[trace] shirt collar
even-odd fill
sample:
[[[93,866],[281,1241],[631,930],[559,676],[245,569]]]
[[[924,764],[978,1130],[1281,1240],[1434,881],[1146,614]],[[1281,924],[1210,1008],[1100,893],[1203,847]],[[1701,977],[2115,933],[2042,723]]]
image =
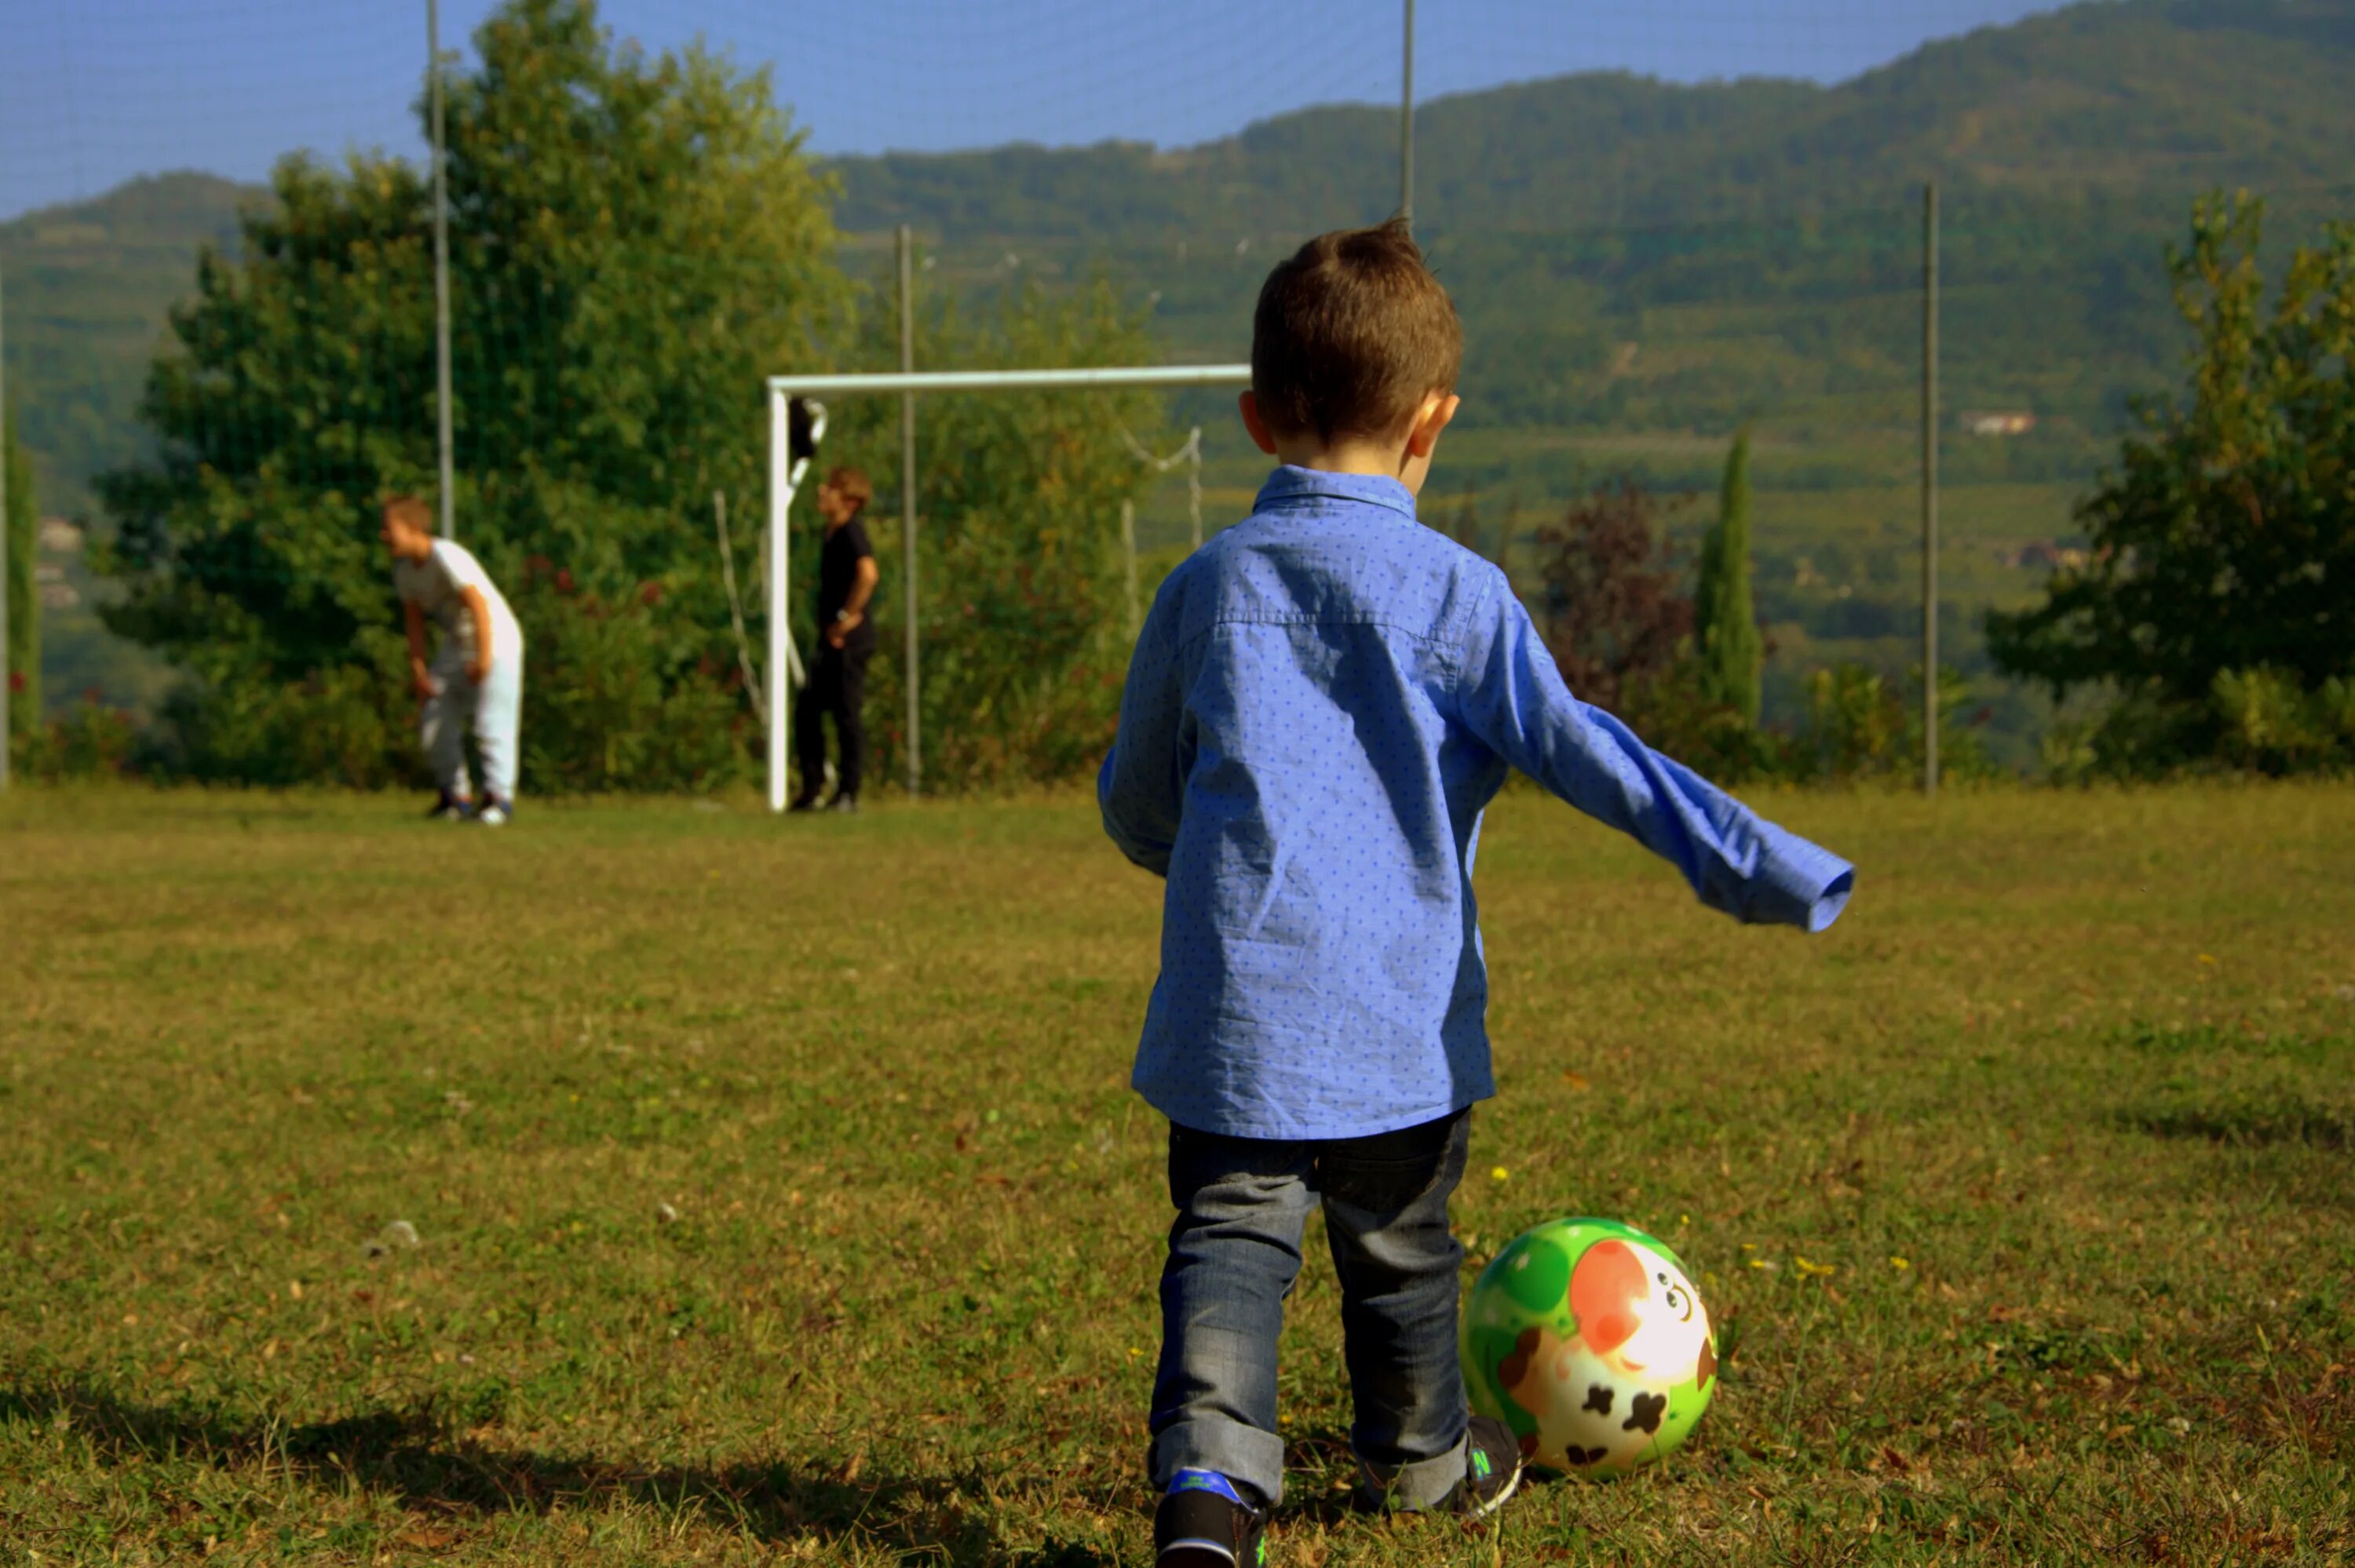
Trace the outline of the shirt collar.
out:
[[[1415,498],[1401,482],[1388,476],[1322,471],[1287,464],[1276,467],[1258,494],[1253,510],[1263,512],[1312,499],[1335,499],[1385,507],[1412,520],[1416,515]]]

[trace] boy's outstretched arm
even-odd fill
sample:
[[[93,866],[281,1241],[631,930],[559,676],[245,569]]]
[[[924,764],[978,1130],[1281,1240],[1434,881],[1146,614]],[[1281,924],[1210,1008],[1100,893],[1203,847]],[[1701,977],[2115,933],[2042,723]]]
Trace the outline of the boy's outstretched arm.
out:
[[[1166,879],[1181,810],[1189,745],[1177,665],[1156,617],[1149,617],[1133,655],[1124,689],[1115,738],[1099,773],[1098,789],[1101,815],[1107,833],[1131,862]]]
[[[1650,749],[1618,719],[1579,700],[1569,691],[1523,607],[1499,577],[1475,617],[1462,673],[1459,712],[1466,726],[1501,756],[1579,810],[1626,832],[1677,866],[1704,903],[1747,923],[1779,923],[1820,932],[1836,919],[1849,897],[1854,869],[1842,859],[1765,821],[1689,768]]]

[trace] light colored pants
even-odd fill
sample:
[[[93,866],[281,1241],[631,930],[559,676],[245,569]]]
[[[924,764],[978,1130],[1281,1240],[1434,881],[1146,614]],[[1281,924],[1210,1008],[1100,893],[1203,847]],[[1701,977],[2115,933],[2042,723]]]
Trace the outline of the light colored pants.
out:
[[[479,685],[466,677],[464,656],[452,652],[437,661],[432,672],[438,692],[422,704],[420,736],[442,789],[462,799],[473,794],[463,746],[464,736],[471,728],[480,756],[486,795],[505,802],[513,800],[517,766],[523,656],[520,652],[497,658]]]

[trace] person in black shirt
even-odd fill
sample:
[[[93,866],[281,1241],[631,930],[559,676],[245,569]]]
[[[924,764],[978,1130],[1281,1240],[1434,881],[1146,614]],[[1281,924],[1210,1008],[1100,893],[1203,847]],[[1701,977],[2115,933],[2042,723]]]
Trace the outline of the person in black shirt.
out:
[[[799,811],[816,810],[826,762],[823,720],[832,715],[840,753],[837,789],[827,810],[856,812],[865,752],[862,709],[865,672],[875,647],[875,632],[865,613],[879,575],[860,516],[873,492],[867,475],[856,467],[836,467],[818,486],[816,508],[826,526],[819,574],[817,609],[819,638],[808,686],[795,709],[794,728],[802,786],[790,809]]]

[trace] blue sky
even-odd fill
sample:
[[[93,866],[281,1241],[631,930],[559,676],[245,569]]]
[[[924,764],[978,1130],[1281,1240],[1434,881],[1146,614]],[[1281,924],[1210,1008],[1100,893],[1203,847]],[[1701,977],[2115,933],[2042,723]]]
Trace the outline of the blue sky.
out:
[[[1397,100],[1401,26],[1397,0],[608,0],[602,13],[616,32],[656,49],[700,37],[749,63],[773,62],[779,91],[823,152],[956,148],[1024,140],[1069,144],[1115,136],[1179,145],[1221,136],[1259,119],[1314,102]],[[357,145],[411,154],[421,146],[411,110],[425,58],[424,0],[0,0],[0,217],[97,194],[134,175],[189,167],[258,180],[280,154],[301,147],[334,155]],[[1838,80],[1901,56],[1925,41],[2053,7],[2045,0],[1419,0],[1416,58],[1418,99],[1590,68],[1626,68],[1685,81],[1750,74]],[[443,0],[443,46],[462,48],[493,0]]]

